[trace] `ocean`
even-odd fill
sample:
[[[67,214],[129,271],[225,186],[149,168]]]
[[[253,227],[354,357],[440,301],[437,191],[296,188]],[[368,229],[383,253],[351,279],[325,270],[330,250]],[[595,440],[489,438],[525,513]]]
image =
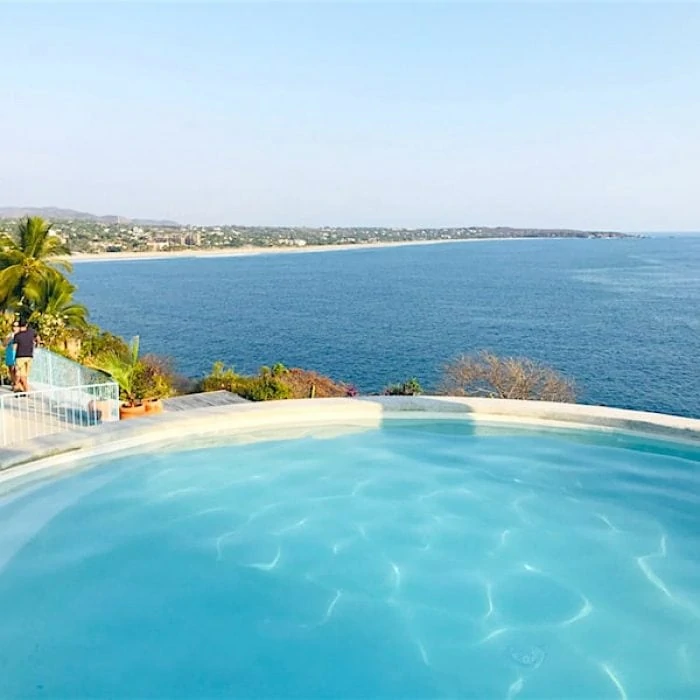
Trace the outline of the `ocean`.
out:
[[[458,355],[488,349],[500,354],[528,357],[551,365],[575,381],[582,402],[700,417],[700,237],[653,237],[633,239],[506,240],[297,254],[270,254],[245,257],[181,258],[77,263],[73,277],[80,301],[89,306],[92,322],[123,336],[141,335],[142,351],[171,356],[178,371],[191,377],[206,374],[218,359],[245,373],[276,362],[312,369],[353,384],[362,392],[377,392],[390,383],[416,376],[427,389],[437,387],[443,365]]]

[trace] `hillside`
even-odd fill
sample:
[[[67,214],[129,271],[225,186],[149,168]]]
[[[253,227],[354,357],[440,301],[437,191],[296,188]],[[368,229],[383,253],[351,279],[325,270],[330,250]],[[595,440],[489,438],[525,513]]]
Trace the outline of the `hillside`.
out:
[[[25,216],[40,216],[46,219],[53,220],[91,221],[112,224],[116,223],[131,224],[142,226],[180,226],[177,222],[167,220],[135,219],[114,215],[105,215],[101,216],[85,212],[62,208],[52,207],[0,207],[0,218],[13,219]]]

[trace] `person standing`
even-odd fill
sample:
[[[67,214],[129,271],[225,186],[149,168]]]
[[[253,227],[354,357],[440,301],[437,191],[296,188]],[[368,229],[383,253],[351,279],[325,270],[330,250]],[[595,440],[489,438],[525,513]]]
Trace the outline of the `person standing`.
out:
[[[8,369],[10,379],[13,390],[16,389],[16,377],[14,336],[20,329],[19,322],[14,320],[11,332],[10,332],[5,340],[5,363]]]
[[[20,319],[20,331],[15,334],[13,341],[16,355],[15,361],[16,375],[16,392],[28,392],[29,388],[28,379],[34,353],[35,345],[39,342],[39,338],[35,331],[29,327],[25,319]]]

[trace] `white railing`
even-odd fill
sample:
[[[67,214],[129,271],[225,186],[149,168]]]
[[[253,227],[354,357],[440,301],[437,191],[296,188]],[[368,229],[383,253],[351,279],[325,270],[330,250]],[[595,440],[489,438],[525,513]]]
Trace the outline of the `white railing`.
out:
[[[103,384],[112,380],[102,372],[85,366],[77,362],[44,348],[35,348],[29,380],[30,388],[43,389],[58,387],[72,387]]]
[[[0,392],[0,445],[4,447],[34,438],[80,427],[92,426],[105,422],[119,420],[119,388],[115,382],[105,382],[101,384],[95,384],[72,386],[61,386],[44,389],[34,390],[30,384],[30,393],[14,394],[8,391]]]
[[[13,394],[8,390],[0,391],[0,446],[4,447],[22,442],[30,439],[79,427],[84,427],[111,421],[119,420],[119,387],[107,374],[90,368],[43,348],[36,348],[29,377],[29,393]]]

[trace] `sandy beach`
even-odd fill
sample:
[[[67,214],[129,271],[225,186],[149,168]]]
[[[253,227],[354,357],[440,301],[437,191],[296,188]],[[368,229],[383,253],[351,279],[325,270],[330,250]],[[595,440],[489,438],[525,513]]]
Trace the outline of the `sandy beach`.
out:
[[[70,259],[72,263],[93,262],[124,261],[137,261],[176,258],[192,258],[233,257],[278,254],[295,254],[327,252],[339,252],[353,250],[366,250],[396,247],[432,245],[448,243],[463,243],[486,242],[513,240],[531,240],[527,238],[475,238],[473,239],[460,239],[390,242],[326,245],[310,245],[298,247],[283,246],[261,247],[250,246],[233,248],[199,249],[171,251],[118,252],[92,253],[73,253]]]

